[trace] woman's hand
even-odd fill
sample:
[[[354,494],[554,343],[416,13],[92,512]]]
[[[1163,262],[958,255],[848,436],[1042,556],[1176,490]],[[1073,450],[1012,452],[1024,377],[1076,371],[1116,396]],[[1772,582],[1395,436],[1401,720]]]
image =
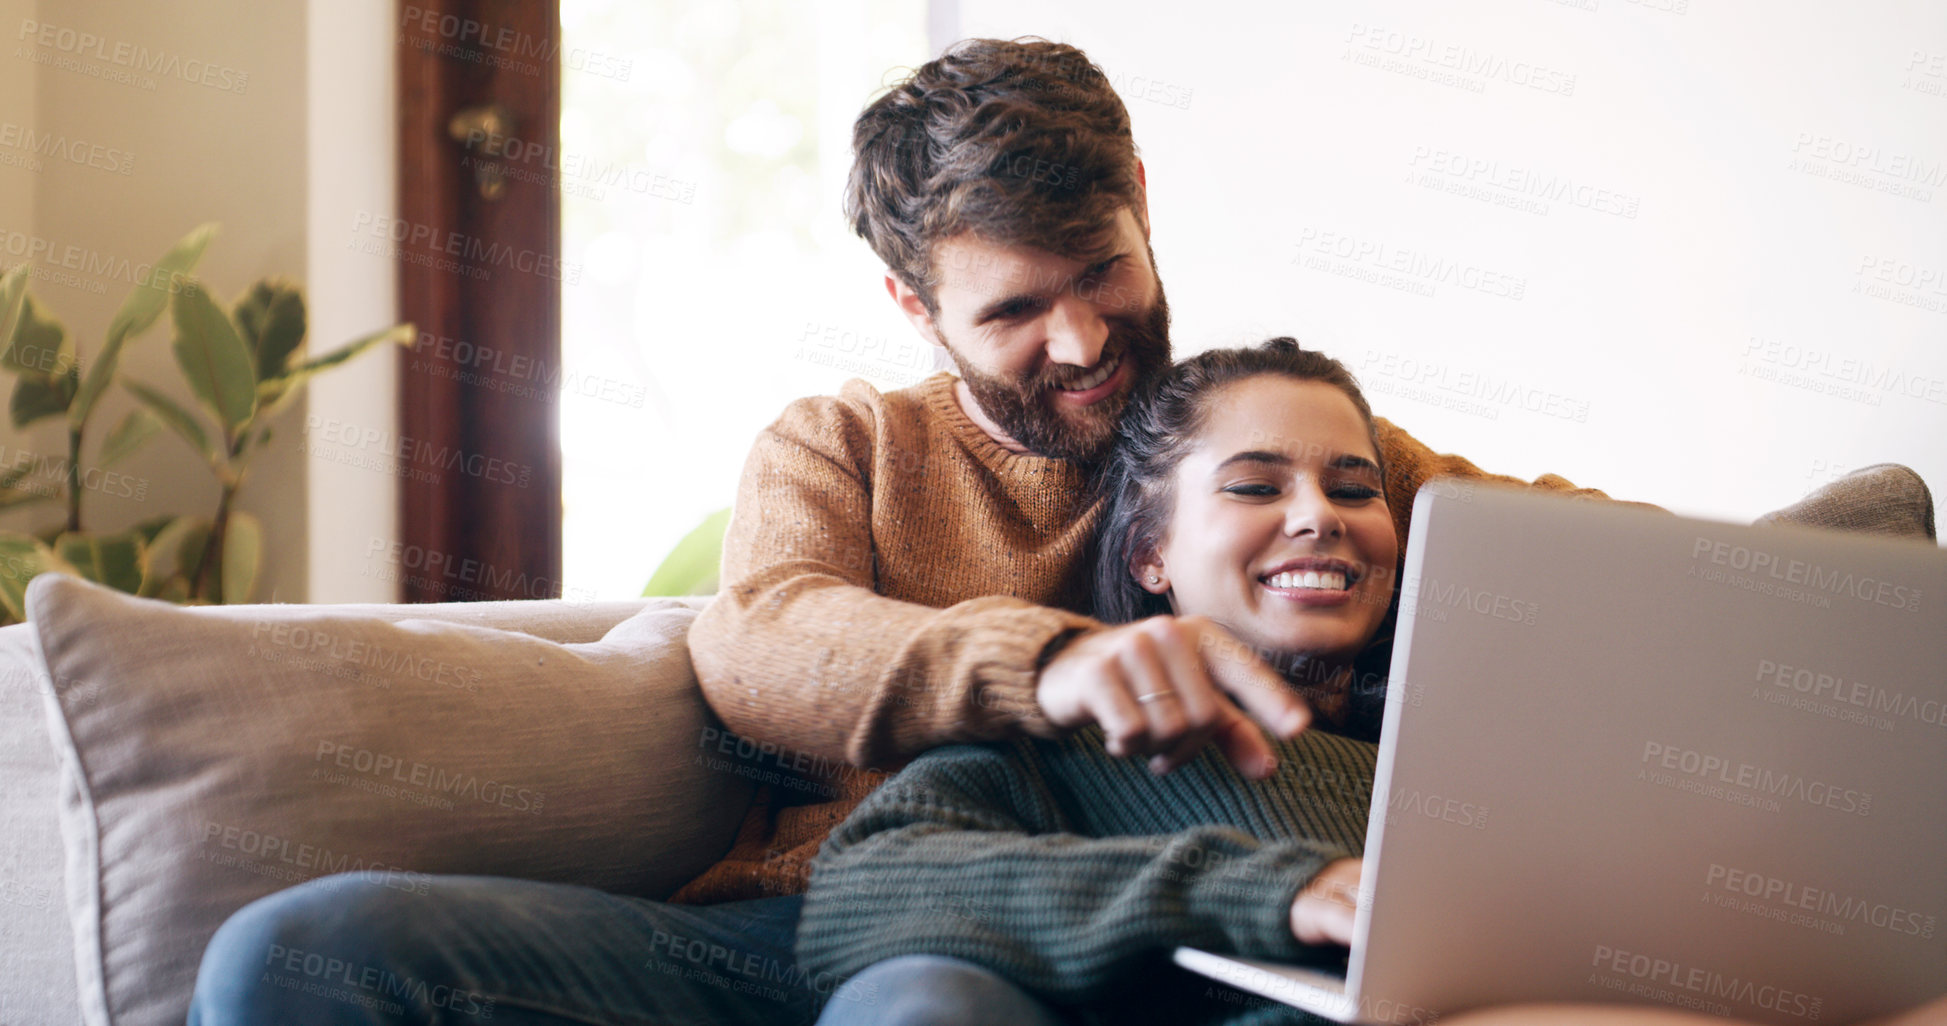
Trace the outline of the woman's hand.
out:
[[[1293,737],[1308,725],[1312,714],[1303,700],[1246,645],[1209,617],[1164,615],[1081,635],[1065,647],[1040,671],[1036,696],[1046,718],[1059,727],[1101,724],[1111,755],[1151,755],[1150,769],[1160,775],[1184,764],[1213,739],[1233,765],[1248,778],[1264,779],[1276,768],[1271,745],[1252,717],[1282,739]]]
[[[1337,944],[1350,947],[1357,907],[1363,860],[1356,858],[1343,858],[1330,863],[1300,891],[1292,906],[1290,915],[1292,932],[1296,939],[1305,944]]]

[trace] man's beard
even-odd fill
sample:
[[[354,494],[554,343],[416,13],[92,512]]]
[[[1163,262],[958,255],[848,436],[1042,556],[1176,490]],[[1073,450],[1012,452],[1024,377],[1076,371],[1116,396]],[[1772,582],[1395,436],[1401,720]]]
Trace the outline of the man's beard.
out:
[[[1054,366],[1026,382],[982,373],[954,352],[955,362],[966,385],[983,412],[1009,436],[1036,454],[1091,464],[1107,454],[1121,416],[1134,393],[1168,369],[1171,359],[1168,306],[1158,281],[1155,306],[1134,321],[1111,320],[1110,332],[1096,366],[1117,355],[1129,366],[1130,376],[1118,393],[1088,406],[1061,410],[1056,386],[1084,378],[1093,368]]]

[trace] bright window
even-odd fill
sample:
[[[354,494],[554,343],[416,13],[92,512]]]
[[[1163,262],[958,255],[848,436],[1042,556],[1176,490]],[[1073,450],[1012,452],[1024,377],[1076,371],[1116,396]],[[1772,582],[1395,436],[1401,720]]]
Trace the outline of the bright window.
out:
[[[841,207],[853,119],[894,71],[926,61],[925,0],[776,0],[713,4],[663,0],[563,0],[562,199],[565,255],[585,264],[581,282],[565,287],[563,362],[573,383],[561,395],[565,594],[606,599],[635,597],[670,548],[710,512],[731,505],[751,440],[796,397],[835,392],[847,378],[862,377],[883,389],[906,386],[934,372],[934,352],[920,345],[879,284],[883,267],[844,223]],[[576,63],[575,53],[601,54],[612,59]]]

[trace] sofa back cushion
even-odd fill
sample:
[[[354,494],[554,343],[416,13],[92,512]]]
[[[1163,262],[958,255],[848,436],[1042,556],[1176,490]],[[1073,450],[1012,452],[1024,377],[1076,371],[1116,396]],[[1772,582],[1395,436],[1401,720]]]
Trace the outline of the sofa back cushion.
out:
[[[175,1026],[184,1020],[202,952],[221,922],[249,901],[302,881],[340,871],[365,871],[402,890],[423,889],[425,873],[467,873],[580,884],[622,894],[661,898],[723,854],[749,801],[751,784],[694,756],[718,728],[697,692],[685,644],[692,604],[649,603],[591,643],[563,644],[522,633],[427,619],[385,620],[342,607],[260,605],[225,609],[221,616],[133,597],[71,577],[46,573],[30,584],[27,607],[47,666],[50,733],[64,769],[61,813],[68,913],[74,930],[82,1016],[90,1026]]]

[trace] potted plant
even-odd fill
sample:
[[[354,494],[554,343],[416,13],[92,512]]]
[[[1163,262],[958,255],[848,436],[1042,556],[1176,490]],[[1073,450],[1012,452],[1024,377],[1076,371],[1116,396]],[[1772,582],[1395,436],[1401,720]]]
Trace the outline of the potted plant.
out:
[[[24,592],[32,576],[51,570],[67,572],[137,595],[193,604],[250,601],[262,561],[263,529],[257,518],[234,507],[252,460],[272,439],[272,421],[297,398],[307,380],[389,340],[411,345],[414,327],[406,323],[361,338],[320,357],[306,353],[306,318],[303,295],[292,283],[268,277],[253,284],[226,310],[191,273],[217,228],[206,223],[187,234],[142,277],[109,326],[105,341],[84,370],[68,334],[26,291],[31,266],[23,263],[0,276],[0,368],[17,378],[7,409],[16,429],[59,416],[67,423],[67,457],[52,482],[33,479],[38,460],[0,470],[0,509],[58,501],[66,513],[60,521],[33,533],[0,530],[0,620],[13,623],[25,618]],[[83,525],[84,476],[124,462],[166,426],[202,456],[221,485],[217,507],[210,516],[163,514],[111,533],[89,532]],[[158,322],[165,308],[171,312],[172,352],[203,416],[149,385],[117,375],[121,352]],[[139,402],[104,437],[91,464],[83,462],[88,421],[111,382],[118,382]]]

